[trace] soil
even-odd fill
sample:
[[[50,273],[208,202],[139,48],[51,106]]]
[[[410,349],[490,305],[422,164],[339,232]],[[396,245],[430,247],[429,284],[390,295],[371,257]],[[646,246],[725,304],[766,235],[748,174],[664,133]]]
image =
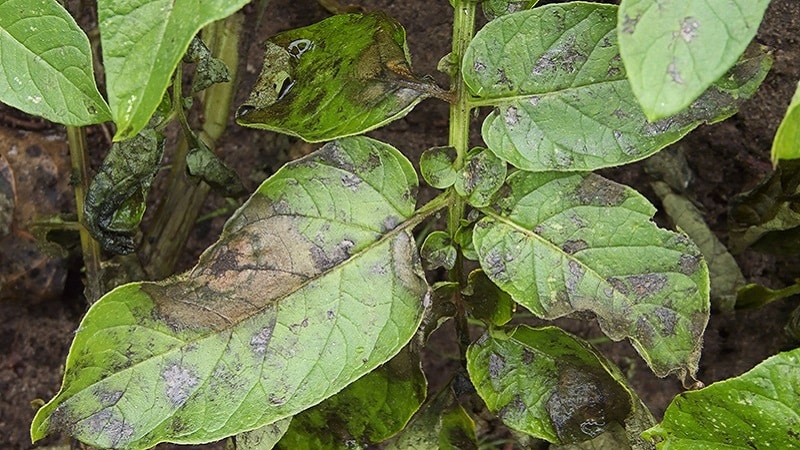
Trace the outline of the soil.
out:
[[[795,0],[772,0],[756,40],[773,50],[775,65],[757,94],[733,118],[712,126],[701,126],[681,143],[694,176],[687,193],[700,205],[708,225],[724,242],[728,235],[730,198],[752,188],[772,170],[769,155],[772,138],[800,78],[800,4]],[[82,294],[80,259],[63,260],[66,273],[60,295],[22,295],[0,302],[0,447],[10,449],[33,448],[28,433],[36,399],[51,399],[59,388],[69,343],[87,306]],[[795,297],[756,310],[711,315],[698,377],[705,384],[744,373],[768,356],[797,346],[783,330],[788,314],[799,304]],[[448,78],[436,71],[437,61],[449,51],[451,7],[448,2],[369,0],[352,2],[368,10],[382,9],[405,25],[416,73],[432,75],[445,88]],[[220,144],[219,154],[237,170],[249,191],[289,159],[312,148],[283,136],[240,128],[232,123]],[[247,5],[245,47],[237,105],[243,101],[261,66],[261,42],[271,34],[320,21],[330,15],[314,0],[275,0],[270,3],[263,20],[256,30],[256,5]],[[448,107],[440,101],[425,101],[405,118],[369,134],[394,145],[415,162],[424,149],[447,143]],[[627,343],[603,343],[598,346],[624,369],[635,389],[658,418],[669,402],[683,388],[675,378],[658,379]],[[749,250],[736,257],[747,280],[775,288],[790,285],[798,275],[797,257],[778,257]],[[38,134],[67,148],[63,128],[4,109],[0,132],[12,138]],[[453,365],[441,356],[455,353],[453,329],[445,327],[435,334],[424,363],[433,389],[444,384]],[[193,231],[179,269],[191,267],[201,251],[216,239],[225,217],[205,221]],[[659,205],[641,163],[603,172],[609,177],[635,187]],[[69,4],[87,30],[97,26],[90,6]],[[566,318],[558,323],[587,337],[598,337],[597,328]],[[88,132],[93,148],[107,148],[107,138],[103,128],[93,127]],[[212,193],[203,214],[225,205],[224,199]],[[51,436],[36,448],[65,442],[63,436]],[[163,194],[165,183],[160,179],[155,185],[154,199]],[[68,183],[67,172],[62,172],[59,182]],[[422,202],[433,196],[432,191],[425,191]],[[70,202],[60,206],[62,212],[69,212]],[[92,163],[97,169],[101,152]],[[220,443],[202,448],[222,448]],[[476,133],[473,144],[481,143]]]

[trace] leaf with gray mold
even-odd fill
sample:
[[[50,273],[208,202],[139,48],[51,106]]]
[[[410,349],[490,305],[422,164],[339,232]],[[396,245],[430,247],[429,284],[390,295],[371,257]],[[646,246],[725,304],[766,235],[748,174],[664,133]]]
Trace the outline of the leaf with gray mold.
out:
[[[127,284],[108,293],[91,307],[76,334],[67,360],[63,385],[58,395],[38,411],[31,428],[35,441],[58,429],[96,447],[148,448],[162,441],[190,444],[213,441],[297,414],[331,396],[394,356],[413,336],[419,324],[428,293],[411,231],[417,181],[413,167],[395,148],[361,136],[332,142],[310,155],[288,164],[271,176],[227,222],[217,243],[205,251],[193,270],[163,281]]]
[[[190,43],[186,53],[183,58],[183,62],[193,62],[198,64],[194,75],[191,92],[194,94],[203,90],[216,83],[231,82],[230,73],[224,62],[212,56],[211,52],[202,40],[196,35]]]
[[[641,432],[655,423],[649,411],[626,383],[623,374],[607,359],[589,344],[555,327],[533,328],[523,325],[505,332],[499,330],[483,336],[467,350],[467,368],[472,382],[489,409],[511,428],[556,444],[566,444],[587,441],[609,431],[625,430],[628,442],[641,448],[648,447],[639,436]]]
[[[300,137],[309,142],[318,142],[361,133],[374,129],[406,115],[418,102],[430,96],[444,94],[434,83],[417,78],[411,71],[405,33],[401,25],[381,11],[364,15],[358,14],[337,15],[310,26],[285,32],[273,37],[267,42],[264,66],[249,99],[237,110],[237,121],[240,125],[271,130]]]
[[[685,392],[675,397],[666,410],[662,423],[644,432],[646,438],[659,441],[658,449],[692,450],[697,449],[759,449],[766,448],[787,449],[800,447],[800,411],[797,406],[800,395],[800,348],[768,358],[745,374],[712,384],[700,390]]]
[[[488,20],[493,20],[499,17],[525,10],[533,8],[538,2],[538,0],[485,0],[481,3],[484,14]]]
[[[457,259],[457,252],[448,234],[443,231],[434,231],[427,236],[420,249],[420,254],[422,258],[424,269],[431,270],[441,267],[447,270],[453,269]]]
[[[458,175],[454,167],[457,153],[454,147],[434,147],[423,152],[420,158],[420,171],[425,181],[431,186],[438,189],[446,189],[454,184]]]
[[[770,0],[714,0],[674,2],[666,6],[659,0],[622,0],[619,9],[617,30],[620,41],[620,52],[628,73],[632,89],[648,118],[653,121],[679,112],[688,106],[733,66],[755,36]]]
[[[474,226],[473,239],[480,263],[487,276],[516,301],[541,318],[552,319],[580,311],[592,311],[605,334],[614,340],[629,339],[654,372],[662,377],[674,372],[682,379],[695,373],[702,345],[702,335],[710,315],[708,269],[697,247],[684,235],[661,229],[650,221],[656,210],[645,198],[631,189],[593,174],[518,171],[507,178],[507,182],[492,200],[492,207],[482,210],[487,215]]]
[[[234,437],[232,448],[229,445],[230,450],[271,450],[287,431],[292,421],[292,417],[289,417],[254,430],[241,433]]]
[[[484,148],[476,147],[468,152],[464,165],[458,173],[453,187],[457,193],[467,199],[472,206],[480,207],[487,206],[492,195],[502,186],[507,174],[507,163]]]
[[[558,170],[569,171],[587,171],[637,161],[680,139],[700,124],[722,120],[736,112],[739,105],[753,94],[771,66],[771,57],[759,48],[745,57],[688,108],[678,114],[650,123],[633,95],[617,45],[617,6],[572,1],[564,4],[552,4],[495,19],[478,32],[466,52],[462,66],[463,77],[473,98],[470,105],[496,107],[483,123],[482,135],[490,150],[519,169],[534,171]]]
[[[132,138],[121,142],[114,143],[89,187],[84,203],[85,225],[91,234],[102,246],[105,250],[120,254],[127,254],[134,251],[133,236],[136,232],[146,208],[146,199],[151,184],[157,172],[163,155],[164,137],[148,127]]]
[[[187,139],[191,141],[196,145],[187,153],[186,160],[187,170],[191,176],[196,177],[206,182],[217,192],[226,197],[239,197],[246,193],[246,191],[235,171],[229,167],[197,136],[193,136]]]

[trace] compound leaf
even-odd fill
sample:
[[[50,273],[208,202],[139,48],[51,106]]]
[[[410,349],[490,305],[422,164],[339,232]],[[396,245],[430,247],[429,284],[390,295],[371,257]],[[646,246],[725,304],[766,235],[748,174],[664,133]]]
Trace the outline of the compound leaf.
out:
[[[249,0],[209,0],[202,2],[191,0],[97,0],[98,17],[109,101],[112,116],[117,126],[115,140],[123,140],[134,136],[145,126],[161,101],[173,73],[193,38],[201,28],[212,22],[229,16],[246,4]]]
[[[556,444],[566,444],[587,441],[607,432],[626,428],[629,442],[643,448],[639,434],[655,422],[647,409],[624,381],[624,376],[613,364],[587,343],[556,327],[532,328],[522,325],[506,334],[502,332],[484,335],[467,350],[467,367],[471,380],[491,411],[497,414],[511,428]]]
[[[787,111],[778,129],[774,138],[771,153],[771,157],[774,164],[777,164],[779,159],[796,159],[800,158],[800,82],[791,101]]]
[[[56,122],[76,126],[105,122],[111,118],[109,107],[98,91],[92,72],[92,56],[88,38],[65,9],[55,0],[3,0],[0,4],[0,101],[31,114]]]
[[[800,444],[800,410],[797,405],[800,394],[800,348],[768,358],[750,371],[738,377],[715,383],[696,391],[685,392],[677,396],[667,408],[662,423],[646,431],[644,436],[649,439],[659,439],[658,448],[662,450],[675,449],[710,449],[797,448]]]
[[[464,79],[471,93],[477,97],[472,100],[473,106],[493,106],[497,108],[484,121],[482,135],[490,150],[518,168],[531,171],[585,171],[637,161],[678,140],[701,123],[718,121],[733,114],[744,100],[752,95],[765,76],[771,64],[770,56],[761,50],[745,58],[687,109],[678,114],[650,123],[633,96],[619,53],[616,29],[617,6],[572,1],[564,4],[553,4],[501,17],[491,22],[476,34],[465,55],[462,68]]]
[[[736,63],[756,33],[770,0],[717,0],[665,2],[657,0],[622,0],[619,9],[617,30],[621,55],[627,70],[632,89],[648,118],[654,121],[677,113],[687,107]]]
[[[407,347],[388,362],[353,383],[337,394],[318,405],[295,416],[290,427],[276,447],[291,450],[352,449],[382,442],[403,429],[409,420],[425,400],[427,383],[421,368],[419,357]]]
[[[428,287],[422,275],[410,226],[415,203],[416,175],[410,163],[396,149],[365,137],[331,142],[317,152],[285,166],[263,184],[226,224],[219,241],[207,250],[193,270],[165,281],[133,283],[116,288],[92,306],[80,326],[68,356],[62,391],[38,412],[31,427],[34,441],[59,428],[95,447],[149,448],[159,442],[203,443],[257,428],[295,414],[324,400],[394,356],[413,336],[419,324]]]
[[[650,220],[656,210],[645,198],[631,189],[593,174],[572,174],[552,172],[516,172],[509,177],[506,184],[493,199],[493,208],[484,210],[487,216],[475,225],[473,238],[481,266],[492,281],[511,295],[514,300],[542,318],[552,319],[578,311],[594,311],[603,331],[614,340],[629,339],[654,372],[661,377],[674,372],[681,378],[695,373],[700,354],[703,333],[709,317],[709,286],[708,269],[697,247],[684,235],[660,229]]]
[[[438,89],[434,84],[419,79],[412,74],[406,43],[405,31],[400,24],[381,11],[365,15],[353,14],[336,15],[316,24],[282,33],[267,41],[263,68],[249,99],[237,110],[237,121],[240,125],[276,131],[296,136],[310,142],[318,142],[361,133],[374,129],[406,115],[415,105]]]

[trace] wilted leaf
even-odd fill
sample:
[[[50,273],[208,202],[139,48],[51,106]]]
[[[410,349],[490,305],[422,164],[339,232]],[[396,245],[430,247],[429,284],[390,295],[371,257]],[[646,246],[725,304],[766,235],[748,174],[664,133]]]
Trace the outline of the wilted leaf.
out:
[[[580,174],[515,172],[493,200],[493,209],[484,211],[488,216],[476,224],[473,237],[481,266],[489,277],[515,300],[540,317],[552,319],[578,311],[593,311],[604,333],[614,340],[629,339],[655,373],[662,377],[674,372],[682,379],[695,373],[700,354],[703,333],[709,316],[709,285],[707,268],[697,247],[684,235],[660,229],[650,219],[656,210],[645,198],[631,189],[592,174]]]
[[[423,152],[420,158],[420,171],[424,179],[430,186],[440,189],[445,189],[453,185],[456,181],[457,175],[454,165],[457,155],[456,151],[454,147],[434,147]]]
[[[454,300],[459,288],[459,284],[454,282],[440,282],[433,284],[430,299],[430,304],[426,306],[422,321],[414,341],[418,348],[424,348],[430,336],[434,332],[444,323],[456,314],[456,307]]]
[[[465,302],[469,308],[472,316],[485,322],[498,326],[503,326],[511,320],[515,309],[513,300],[509,294],[503,291],[489,279],[483,270],[478,269],[471,272],[468,277],[467,285],[463,292]]]
[[[169,84],[173,73],[193,38],[201,28],[212,22],[229,16],[246,4],[249,0],[208,0],[201,3],[191,0],[98,0],[97,8],[108,94],[111,114],[117,126],[115,140],[122,140],[134,137],[147,123],[159,104]]]
[[[704,220],[701,212],[688,198],[676,193],[665,182],[657,181],[651,184],[656,194],[660,198],[665,212],[679,229],[687,234],[698,246],[708,265],[710,280],[710,294],[713,305],[721,311],[732,311],[736,302],[736,291],[746,283],[745,279],[736,261],[724,245],[708,227]]]
[[[202,40],[196,35],[190,43],[186,53],[183,58],[184,61],[197,63],[197,67],[194,74],[191,92],[194,94],[203,90],[217,83],[230,82],[231,78],[229,70],[223,61],[212,56],[211,52]]]
[[[234,450],[271,450],[285,434],[293,419],[289,417],[254,430],[238,434],[235,438]]]
[[[97,174],[90,185],[84,202],[85,224],[92,235],[102,246],[105,250],[120,254],[127,254],[133,252],[135,247],[133,237],[145,212],[147,195],[152,181],[156,174],[163,155],[164,145],[164,138],[152,129],[145,129],[131,139],[113,144]]]
[[[503,185],[507,172],[507,166],[505,162],[486,149],[480,148],[474,148],[468,154],[463,168],[458,172],[454,185],[456,192],[467,199],[472,206],[480,207],[487,206],[492,195]]]
[[[539,0],[485,0],[481,3],[484,14],[488,20],[493,20],[501,16],[533,8]]]
[[[425,400],[427,383],[421,368],[419,357],[406,347],[391,360],[356,381],[337,394],[318,405],[295,416],[289,429],[278,444],[278,448],[289,450],[327,450],[361,448],[384,441],[403,429],[409,420]]]
[[[715,383],[703,389],[680,393],[667,408],[662,423],[645,432],[645,438],[659,440],[658,449],[741,449],[766,448],[787,449],[800,447],[800,411],[797,406],[800,395],[800,348],[770,357],[750,371],[738,377]]]
[[[534,171],[554,170],[585,171],[637,161],[680,139],[701,123],[721,120],[735,113],[739,105],[753,94],[771,66],[771,58],[761,50],[741,61],[685,111],[652,123],[648,121],[633,95],[619,54],[616,29],[617,6],[582,2],[572,2],[563,4],[553,4],[498,18],[479,31],[467,50],[462,67],[464,79],[472,93],[474,106],[496,106],[483,125],[482,134],[490,150],[518,168]]]
[[[453,245],[449,235],[443,231],[434,231],[427,236],[420,249],[420,254],[422,258],[423,264],[426,270],[432,270],[441,267],[448,270],[453,268],[456,262],[457,252]]]
[[[263,69],[249,98],[237,111],[237,121],[240,125],[276,131],[296,136],[310,142],[318,142],[361,133],[374,129],[404,116],[421,100],[433,94],[438,88],[429,82],[420,80],[412,74],[405,39],[405,30],[393,19],[380,11],[365,15],[337,15],[305,28],[296,29],[274,36],[267,42]]]
[[[478,446],[475,432],[475,424],[459,402],[454,392],[453,381],[439,392],[423,407],[396,439],[387,446],[386,450],[433,450],[437,449],[450,450],[477,450]]]
[[[688,106],[735,64],[757,32],[770,0],[713,0],[673,2],[667,5],[658,0],[624,0],[620,3],[617,29],[621,56],[625,64],[632,89],[648,118],[652,121],[678,113]]]
[[[0,54],[3,62],[0,68],[0,101],[33,115],[40,116],[55,122],[78,126],[102,122],[110,119],[109,108],[97,89],[92,70],[92,57],[88,38],[65,9],[55,0],[8,0],[0,2]]]
[[[647,409],[627,385],[623,376],[613,364],[587,343],[555,327],[535,328],[520,326],[505,334],[485,335],[467,350],[467,366],[471,379],[490,410],[495,413],[511,428],[557,444],[581,442],[594,438],[607,431],[626,427],[629,442],[639,448],[642,441],[638,434],[655,422]]]
[[[196,146],[189,151],[186,157],[186,163],[189,174],[202,180],[207,183],[216,191],[226,197],[238,197],[244,195],[246,191],[239,178],[237,173],[229,167],[200,139],[196,136],[189,138]]]
[[[264,183],[227,223],[218,242],[207,250],[193,270],[161,282],[143,282],[120,286],[93,304],[79,328],[68,356],[62,390],[37,413],[31,429],[34,441],[59,428],[95,447],[147,448],[159,442],[202,443],[260,427],[295,414],[324,400],[394,356],[411,338],[419,325],[428,288],[422,275],[408,220],[414,212],[416,175],[410,163],[396,149],[365,137],[334,141],[309,156],[286,165]]]
[[[798,87],[793,97],[786,113],[777,131],[772,145],[771,156],[773,163],[777,164],[779,159],[795,159],[800,158],[800,83],[798,83]]]

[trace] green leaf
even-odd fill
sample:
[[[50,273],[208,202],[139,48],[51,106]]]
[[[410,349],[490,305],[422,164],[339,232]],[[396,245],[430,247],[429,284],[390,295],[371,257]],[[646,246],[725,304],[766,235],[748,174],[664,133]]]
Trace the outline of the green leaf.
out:
[[[289,417],[257,429],[239,434],[235,436],[235,441],[234,450],[272,450],[276,444],[287,431],[292,421],[292,417]]]
[[[289,429],[278,444],[278,448],[292,450],[352,449],[382,442],[402,430],[425,400],[427,383],[421,368],[419,357],[406,348],[388,362],[353,383],[337,394],[318,405],[295,416]]]
[[[791,101],[787,111],[776,133],[773,143],[771,153],[771,157],[773,164],[777,164],[778,160],[783,159],[796,159],[800,158],[800,83],[798,83],[798,87]]]
[[[626,428],[629,441],[634,444],[642,440],[637,435],[655,422],[647,409],[627,385],[624,377],[614,365],[590,345],[556,327],[532,328],[523,325],[506,333],[485,334],[467,350],[467,369],[478,393],[492,412],[496,414],[511,428],[556,444],[583,442],[615,429]]]
[[[481,3],[484,14],[488,20],[493,20],[501,16],[533,8],[538,2],[538,0],[485,0]]]
[[[616,30],[617,6],[571,1],[564,4],[553,4],[497,18],[479,31],[466,52],[462,67],[464,79],[473,95],[472,105],[497,107],[484,121],[482,134],[490,150],[518,168],[533,171],[559,170],[568,171],[586,171],[637,161],[678,140],[701,123],[718,121],[733,114],[741,103],[752,95],[765,76],[771,64],[770,56],[761,50],[744,59],[684,112],[652,123],[648,121],[632,93],[619,53]]]
[[[738,377],[715,383],[703,389],[683,393],[677,396],[667,408],[662,423],[646,431],[644,436],[649,439],[661,439],[658,449],[742,449],[765,448],[787,449],[800,447],[800,408],[797,403],[800,396],[800,348],[768,358],[750,371]]]
[[[457,177],[457,173],[454,167],[457,155],[456,151],[454,147],[434,147],[423,152],[420,158],[420,171],[425,181],[432,187],[439,189],[445,189],[451,186],[455,183]]]
[[[622,0],[619,9],[617,29],[621,56],[625,64],[632,89],[648,118],[653,121],[678,113],[688,106],[735,64],[755,36],[770,0],[715,0],[671,2],[667,4],[659,0]]]
[[[434,231],[427,236],[420,249],[420,256],[422,257],[423,265],[426,270],[432,270],[441,267],[449,270],[453,268],[456,262],[457,252],[448,234],[443,231]]]
[[[511,295],[514,300],[542,318],[552,319],[578,311],[593,311],[604,333],[614,340],[628,338],[656,374],[662,377],[674,372],[682,379],[695,373],[701,349],[702,335],[709,317],[709,284],[707,267],[697,247],[684,235],[660,229],[650,221],[656,209],[634,190],[592,174],[582,174],[515,172],[493,200],[493,209],[483,211],[488,215],[475,225],[473,237],[481,266],[492,281]]]
[[[273,37],[267,42],[263,69],[249,98],[237,111],[237,121],[240,125],[276,131],[296,136],[310,142],[318,142],[363,133],[405,116],[418,102],[438,91],[437,87],[429,82],[418,79],[411,71],[404,30],[400,24],[381,11],[365,15],[353,14],[336,15],[311,26],[292,30]]]
[[[489,279],[483,270],[477,269],[469,274],[466,288],[462,292],[466,304],[469,308],[472,316],[485,322],[498,326],[502,326],[509,322],[513,317],[513,313],[515,308],[514,303],[510,295],[502,290]]]
[[[84,204],[84,223],[92,236],[108,251],[120,254],[128,254],[133,252],[135,248],[133,237],[137,230],[146,208],[146,201],[150,186],[157,172],[163,155],[165,138],[151,128],[143,130],[131,139],[113,144],[101,167],[89,187]]]
[[[161,282],[143,282],[120,286],[91,306],[76,335],[68,357],[62,390],[38,412],[31,427],[34,441],[60,429],[95,447],[147,448],[159,442],[203,443],[257,428],[295,414],[324,400],[394,356],[415,335],[428,291],[411,233],[417,181],[413,167],[394,147],[366,138],[352,138],[329,143],[317,152],[283,167],[265,182],[225,225],[219,241],[207,250],[193,270]]]
[[[475,207],[487,206],[492,195],[502,186],[507,174],[507,166],[505,162],[486,149],[476,147],[469,152],[463,167],[458,173],[453,187],[457,193],[465,198]]]
[[[246,191],[239,178],[237,173],[223,162],[197,135],[186,139],[192,141],[195,147],[190,149],[186,157],[187,170],[191,176],[196,177],[207,183],[217,192],[226,197],[238,197],[244,195]]]
[[[229,16],[246,4],[249,0],[209,0],[199,3],[193,0],[98,0],[97,7],[108,95],[112,116],[118,128],[113,140],[123,140],[135,136],[147,123],[159,104],[169,84],[173,73],[193,38],[201,28],[212,22]]]
[[[76,126],[94,124],[109,120],[111,116],[108,106],[98,91],[93,75],[92,56],[88,38],[65,9],[55,0],[0,0],[0,57],[2,61],[0,80],[0,101],[30,114],[40,116],[55,122]]]

